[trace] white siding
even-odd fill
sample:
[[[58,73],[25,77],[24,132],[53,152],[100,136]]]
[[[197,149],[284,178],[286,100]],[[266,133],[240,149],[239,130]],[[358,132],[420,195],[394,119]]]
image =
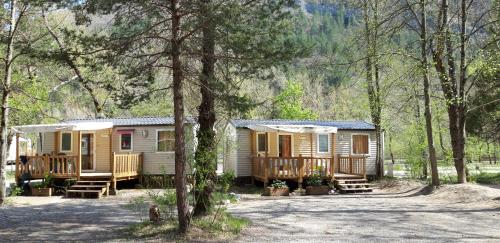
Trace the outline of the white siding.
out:
[[[41,154],[49,154],[55,151],[55,133],[51,132],[47,132],[43,134],[43,143],[42,150]]]
[[[238,145],[237,132],[236,128],[231,124],[227,124],[229,125],[226,128],[226,132],[224,140],[224,151],[223,166],[223,170],[224,172],[233,171],[235,174],[235,176],[238,176],[236,168],[237,158]]]
[[[335,153],[341,155],[350,155],[352,151],[351,142],[352,134],[365,134],[369,135],[369,153],[366,162],[367,175],[376,175],[375,157],[376,159],[376,139],[374,131],[367,131],[345,130],[339,130],[337,134],[337,141],[335,149]]]
[[[251,157],[250,159],[251,153],[251,129],[237,129],[237,139],[238,143],[237,156],[236,173],[238,177],[251,176]]]

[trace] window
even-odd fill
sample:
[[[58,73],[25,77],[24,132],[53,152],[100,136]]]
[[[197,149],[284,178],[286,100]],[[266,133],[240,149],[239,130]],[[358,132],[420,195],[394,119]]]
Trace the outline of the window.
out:
[[[71,152],[72,150],[72,133],[68,132],[64,133],[61,133],[61,137],[60,150],[62,152]]]
[[[369,139],[368,135],[352,135],[352,153],[355,154],[369,154]]]
[[[257,152],[266,152],[267,150],[267,138],[265,133],[260,133],[258,134],[257,135]]]
[[[318,134],[317,138],[318,148],[318,153],[329,153],[330,151],[330,138],[329,134]]]
[[[120,150],[123,151],[132,151],[133,142],[132,139],[132,133],[124,133],[120,135]]]
[[[174,152],[175,150],[175,135],[174,131],[170,130],[158,130],[157,133],[157,152]]]

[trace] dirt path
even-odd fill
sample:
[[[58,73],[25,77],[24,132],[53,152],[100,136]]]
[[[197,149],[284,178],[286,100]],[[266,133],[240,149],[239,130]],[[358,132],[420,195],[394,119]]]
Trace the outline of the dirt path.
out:
[[[14,206],[9,206],[0,208],[0,242],[13,241],[33,241],[37,242],[44,241],[108,241],[106,240],[119,241],[124,235],[124,231],[128,225],[139,221],[137,214],[124,208],[132,197],[143,195],[144,191],[134,190],[122,190],[118,196],[111,197],[99,200],[91,199],[64,199],[60,197],[20,197],[13,199]]]
[[[417,241],[421,242],[464,241],[476,240],[490,242],[500,242],[500,189],[485,188],[492,196],[487,199],[483,198],[479,201],[468,201],[452,195],[463,192],[478,189],[476,185],[470,185],[464,190],[451,187],[443,189],[436,195],[421,195],[419,187],[403,192],[391,192],[378,190],[372,194],[358,195],[341,195],[269,199],[257,198],[244,201],[237,205],[231,207],[229,211],[238,216],[250,219],[254,223],[244,231],[238,241],[242,242],[292,242],[361,241],[369,242],[380,241]],[[444,198],[440,197],[447,194],[451,194]]]

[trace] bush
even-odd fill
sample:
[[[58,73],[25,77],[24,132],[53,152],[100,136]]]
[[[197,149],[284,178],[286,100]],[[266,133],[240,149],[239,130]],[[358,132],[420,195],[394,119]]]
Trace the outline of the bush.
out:
[[[286,183],[286,182],[278,180],[274,180],[270,186],[274,188],[275,189],[283,188],[287,188],[288,187]]]
[[[475,175],[475,180],[477,183],[490,184],[500,184],[500,173],[485,173],[483,172],[476,176]]]
[[[22,187],[16,186],[12,187],[11,186],[10,195],[11,196],[18,196],[22,195],[23,191]]]
[[[308,178],[306,182],[308,184],[306,185],[313,186],[321,186],[323,181],[322,180],[321,176],[317,173],[314,173],[313,175]]]
[[[232,171],[227,171],[229,172],[224,172],[218,179],[218,184],[221,188],[224,193],[227,193],[229,189],[232,185],[234,181],[235,177],[234,172]]]
[[[160,212],[161,215],[165,215],[162,218],[174,220],[176,216],[176,194],[175,190],[171,189],[166,189],[161,192],[156,193],[152,191],[147,192],[149,197],[150,197],[154,204],[158,205]]]

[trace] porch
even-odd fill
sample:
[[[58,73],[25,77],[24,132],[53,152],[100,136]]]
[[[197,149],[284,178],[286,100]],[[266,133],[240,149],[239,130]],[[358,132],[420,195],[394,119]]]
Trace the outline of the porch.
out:
[[[298,182],[300,187],[304,180],[315,174],[319,174],[324,179],[333,181],[336,179],[366,179],[366,156],[348,156],[338,155],[331,157],[307,157],[303,156],[293,157],[262,157],[260,156],[252,157],[252,177],[256,180],[263,182],[265,186],[271,181],[275,179],[282,180],[293,180]]]
[[[110,167],[112,171],[106,172],[100,172],[82,171],[81,162],[81,156],[75,155],[63,155],[49,154],[29,156],[23,156],[17,155],[15,169],[16,181],[20,179],[43,179],[46,174],[58,179],[92,180],[97,178],[111,181],[113,188],[116,189],[116,181],[124,180],[137,179],[142,175],[143,165],[143,153],[133,153],[119,154],[113,153]]]

